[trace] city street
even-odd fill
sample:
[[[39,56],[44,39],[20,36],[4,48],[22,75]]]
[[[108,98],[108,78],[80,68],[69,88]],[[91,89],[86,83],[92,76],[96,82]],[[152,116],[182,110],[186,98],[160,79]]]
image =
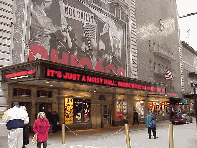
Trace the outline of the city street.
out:
[[[78,135],[74,135],[72,132],[67,132],[66,135],[65,145],[61,145],[61,132],[60,132],[56,134],[50,134],[49,137],[48,144],[48,148],[60,148],[58,147],[65,148],[118,148],[122,148],[126,147],[125,132],[123,127],[121,131],[115,132],[122,128],[120,127],[116,128],[114,128],[108,131],[97,130],[91,129],[93,130],[83,131],[76,131],[74,132]],[[168,133],[169,121],[160,121],[162,122],[157,122],[157,139],[149,139],[147,129],[144,124],[139,126],[137,125],[132,126],[130,129],[129,135],[130,133],[131,147],[134,148],[168,148],[169,146]],[[187,124],[173,125],[174,131],[174,148],[197,148],[196,126],[195,122],[193,123]],[[28,147],[28,148],[32,148],[37,146],[32,146],[31,143]],[[30,142],[32,138],[32,134],[30,137]]]

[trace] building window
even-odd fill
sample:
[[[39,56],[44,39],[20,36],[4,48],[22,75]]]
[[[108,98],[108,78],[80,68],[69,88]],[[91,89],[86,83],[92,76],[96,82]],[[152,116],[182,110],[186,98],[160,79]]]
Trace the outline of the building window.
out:
[[[106,99],[105,95],[99,95],[99,100],[107,101],[106,100]]]
[[[41,90],[37,90],[37,97],[41,97],[52,98],[52,91],[47,91]]]
[[[161,68],[159,63],[158,65],[158,73],[162,72],[161,71],[160,68]]]
[[[155,43],[153,43],[153,50],[155,53]]]
[[[150,59],[149,62],[150,71],[152,71],[152,61]]]
[[[91,100],[89,99],[77,99],[69,98],[65,98],[65,124],[79,123],[83,123],[90,122],[90,114],[91,104]]]
[[[156,63],[154,61],[154,72],[156,72]]]
[[[13,92],[13,96],[21,96],[30,97],[31,95],[31,91],[32,90],[28,89],[14,88]]]

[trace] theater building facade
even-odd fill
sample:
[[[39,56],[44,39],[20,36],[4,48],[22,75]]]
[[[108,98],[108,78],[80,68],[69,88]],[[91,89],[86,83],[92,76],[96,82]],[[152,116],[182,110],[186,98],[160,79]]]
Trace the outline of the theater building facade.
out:
[[[22,105],[26,106],[30,119],[30,126],[32,126],[36,118],[37,113],[41,111],[45,112],[48,111],[57,111],[60,118],[60,124],[64,123],[73,130],[78,129],[100,128],[108,126],[120,126],[126,123],[132,124],[133,120],[133,114],[134,110],[137,110],[140,122],[144,122],[149,108],[158,112],[158,117],[161,113],[161,118],[157,119],[161,120],[168,119],[168,111],[169,107],[168,104],[170,94],[166,94],[164,88],[158,87],[154,84],[120,76],[99,72],[84,68],[79,68],[41,59],[2,68],[2,82],[8,85],[8,104],[10,108],[14,101],[18,101]]]
[[[13,38],[12,55],[11,61],[13,65],[1,68],[2,78],[2,86],[5,91],[3,105],[11,107],[13,102],[17,101],[22,105],[26,106],[30,119],[30,126],[32,126],[36,118],[37,113],[41,111],[56,111],[60,118],[60,124],[65,123],[69,128],[74,129],[100,128],[107,126],[118,126],[127,123],[132,124],[134,110],[137,110],[140,122],[144,122],[148,110],[151,109],[157,114],[158,120],[169,119],[169,98],[182,98],[178,95],[170,91],[166,92],[165,85],[160,84],[160,79],[154,78],[153,82],[148,76],[151,70],[148,60],[148,54],[142,50],[150,48],[150,44],[145,48],[140,47],[149,41],[138,42],[139,47],[137,50],[137,34],[136,29],[137,25],[136,20],[136,14],[141,14],[141,12],[137,11],[135,1],[131,0],[112,1],[106,0],[59,0],[48,2],[46,6],[42,1],[32,1],[25,3],[23,8],[22,2],[15,5],[22,5],[16,8],[16,14],[24,14],[24,18],[20,15],[16,15]],[[18,33],[21,29],[23,36],[19,37]],[[154,59],[151,55],[150,59]]]

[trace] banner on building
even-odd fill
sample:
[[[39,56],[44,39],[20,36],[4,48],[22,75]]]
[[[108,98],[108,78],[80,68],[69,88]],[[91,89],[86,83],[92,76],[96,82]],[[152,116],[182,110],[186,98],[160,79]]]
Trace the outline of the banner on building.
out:
[[[125,76],[126,52],[126,40],[125,36],[126,32],[126,23],[123,21],[118,21],[114,15],[115,11],[113,5],[105,2],[106,9],[100,9],[97,4],[104,3],[103,1],[92,1],[94,2],[89,4],[79,0],[53,0],[49,1],[41,0],[32,0],[31,7],[31,23],[30,38],[29,61],[37,58],[41,58],[56,62],[62,63],[68,65],[88,68],[103,72],[116,74]],[[107,11],[110,13],[105,13]]]

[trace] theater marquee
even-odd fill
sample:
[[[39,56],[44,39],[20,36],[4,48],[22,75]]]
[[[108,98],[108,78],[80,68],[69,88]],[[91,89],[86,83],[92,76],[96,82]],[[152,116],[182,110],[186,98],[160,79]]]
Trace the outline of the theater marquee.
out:
[[[161,88],[146,86],[138,84],[131,83],[129,82],[121,81],[119,80],[106,78],[105,76],[101,76],[99,77],[94,74],[85,74],[78,72],[79,73],[75,73],[63,70],[58,70],[47,68],[46,69],[45,76],[46,78],[62,80],[63,81],[70,81],[84,83],[88,83],[97,85],[110,86],[115,87],[128,88],[140,90],[143,90],[157,92],[165,92],[165,90]]]

